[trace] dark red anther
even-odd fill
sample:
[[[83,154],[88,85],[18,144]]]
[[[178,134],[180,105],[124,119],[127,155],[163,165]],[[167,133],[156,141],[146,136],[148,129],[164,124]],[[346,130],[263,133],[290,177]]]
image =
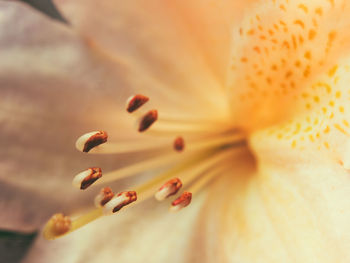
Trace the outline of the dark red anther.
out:
[[[184,150],[185,144],[184,139],[180,136],[178,137],[174,140],[174,142],[173,146],[176,151],[180,152]]]
[[[126,192],[122,192],[117,195],[117,197],[121,196],[125,197],[125,200],[121,202],[121,203],[114,207],[112,212],[114,213],[118,211],[123,207],[137,200],[137,195],[135,191],[128,191]]]
[[[191,202],[192,197],[192,193],[188,192],[184,192],[182,195],[172,202],[172,208],[170,208],[174,211],[180,210],[182,208],[188,206]]]
[[[158,117],[158,113],[157,110],[151,110],[143,116],[140,122],[138,131],[141,132],[145,131],[146,130],[156,121]]]
[[[108,202],[114,197],[114,194],[110,187],[106,187],[102,189],[100,193],[102,198],[100,202],[100,205],[103,206]]]
[[[88,152],[93,148],[97,146],[106,142],[107,142],[108,136],[107,132],[105,131],[100,131],[90,137],[85,143],[84,145],[83,152]]]
[[[134,112],[147,102],[149,101],[149,98],[143,95],[137,94],[128,99],[127,106],[127,111],[130,113]]]
[[[102,172],[101,168],[95,167],[91,167],[93,168],[89,168],[90,173],[89,175],[85,177],[81,183],[80,189],[84,190],[85,189],[89,187],[91,185],[97,180],[102,177]]]

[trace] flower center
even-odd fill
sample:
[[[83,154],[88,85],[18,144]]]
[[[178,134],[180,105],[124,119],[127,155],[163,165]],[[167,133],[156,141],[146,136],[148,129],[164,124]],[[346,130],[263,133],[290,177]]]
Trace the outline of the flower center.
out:
[[[116,213],[125,206],[141,202],[154,196],[158,201],[164,201],[170,198],[174,198],[170,204],[170,211],[178,211],[189,205],[198,192],[209,182],[230,168],[230,160],[232,156],[245,146],[245,134],[226,123],[215,120],[200,120],[178,119],[171,116],[164,116],[155,109],[147,109],[149,98],[143,95],[135,95],[127,100],[126,110],[136,122],[138,132],[157,137],[162,136],[166,138],[165,143],[157,144],[149,138],[140,142],[109,140],[107,131],[95,131],[87,133],[78,138],[76,142],[76,147],[79,151],[89,154],[98,154],[117,153],[121,154],[146,152],[152,150],[159,153],[152,157],[107,173],[103,173],[101,167],[92,167],[85,170],[76,175],[73,180],[73,186],[82,190],[99,185],[103,185],[148,171],[156,172],[165,168],[165,170],[144,183],[129,190],[114,194],[111,188],[105,186],[96,197],[94,201],[96,208],[78,217],[73,219],[62,214],[56,214],[49,220],[44,229],[44,236],[48,239],[54,239],[71,232],[102,216]]]

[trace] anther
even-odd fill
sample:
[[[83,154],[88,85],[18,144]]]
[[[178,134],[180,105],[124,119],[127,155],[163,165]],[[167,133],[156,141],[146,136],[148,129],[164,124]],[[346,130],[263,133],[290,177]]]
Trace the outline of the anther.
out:
[[[78,138],[78,139],[76,142],[76,148],[80,151],[84,152],[88,152],[93,148],[97,146],[106,142],[107,142],[108,135],[107,132],[103,131],[96,131],[88,133],[87,133]]]
[[[126,110],[130,113],[134,112],[147,102],[148,102],[149,98],[143,95],[137,94],[138,95],[131,96],[127,101],[127,108]]]
[[[110,187],[104,187],[100,192],[95,198],[95,206],[98,207],[102,207],[111,200],[114,196],[114,194]]]
[[[137,200],[137,195],[135,191],[125,191],[127,192],[122,192],[115,196],[108,202],[105,204],[104,208],[104,212],[105,214],[109,214],[114,213],[118,211],[125,206]]]
[[[71,226],[71,219],[67,216],[62,215],[64,214],[59,213],[54,215],[50,218],[50,219],[47,224],[47,226],[44,232],[45,237],[49,238],[50,237],[52,236],[53,237],[62,235],[66,233],[70,230]]]
[[[158,117],[158,113],[157,110],[151,110],[143,116],[140,122],[138,131],[141,132],[145,131],[146,130],[156,121]]]
[[[168,197],[177,193],[182,186],[182,184],[181,180],[177,178],[173,178],[165,183],[156,193],[155,196],[156,199],[160,201],[164,200]]]
[[[183,208],[187,206],[191,203],[192,195],[192,193],[188,192],[184,192],[180,197],[173,201],[169,210],[173,212],[178,211]]]
[[[176,151],[180,152],[184,150],[185,144],[184,139],[181,137],[177,137],[174,141],[174,142],[173,146]]]
[[[82,172],[75,176],[72,183],[73,185],[74,186],[83,190],[87,188],[92,185],[95,181],[102,177],[102,172],[101,168],[95,167],[91,167],[93,168],[88,168],[88,169]]]

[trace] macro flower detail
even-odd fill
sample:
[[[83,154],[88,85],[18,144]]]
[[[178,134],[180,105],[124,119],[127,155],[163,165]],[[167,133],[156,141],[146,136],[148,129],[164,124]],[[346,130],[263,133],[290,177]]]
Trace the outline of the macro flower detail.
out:
[[[16,63],[4,55],[0,63],[3,72],[10,75],[5,84],[18,90],[4,92],[10,113],[21,105],[36,117],[23,127],[23,118],[10,119],[17,114],[4,114],[8,129],[6,138],[15,133],[23,145],[30,145],[32,134],[46,134],[31,147],[34,155],[22,157],[17,150],[24,148],[14,140],[3,168],[19,180],[5,177],[6,187],[14,185],[20,189],[30,189],[48,208],[34,209],[36,221],[28,222],[28,198],[10,196],[19,204],[11,220],[0,220],[5,227],[24,231],[41,227],[46,240],[40,234],[24,262],[153,262],[350,262],[350,170],[350,94],[349,19],[350,7],[346,0],[314,0],[186,1],[165,1],[109,2],[55,0],[56,5],[70,25],[59,24],[18,3],[2,3],[4,25],[16,24],[14,32],[33,32],[20,39],[11,32],[0,36],[6,54],[22,52]],[[36,103],[54,111],[55,121],[49,121],[44,109],[37,110]],[[23,169],[13,163],[19,159],[31,176],[20,176]],[[38,156],[34,171],[30,165],[36,152]],[[41,82],[53,90],[37,89]],[[14,43],[22,42],[17,48],[13,50]],[[33,67],[25,67],[30,60]]]
[[[55,229],[62,229],[63,216],[58,221],[56,213],[45,226],[44,235],[47,239],[54,239],[72,232],[104,215],[110,215],[117,212],[123,207],[137,200],[137,195],[141,195],[141,200],[148,200],[153,194],[158,201],[163,201],[167,198],[178,193],[184,182],[188,189],[171,203],[170,210],[174,212],[186,207],[191,203],[192,195],[196,193],[217,176],[229,168],[223,163],[232,155],[232,151],[237,148],[245,146],[244,136],[240,130],[231,128],[225,124],[222,130],[217,127],[210,128],[210,121],[194,122],[186,123],[186,120],[177,120],[158,118],[158,110],[149,110],[143,111],[142,106],[150,99],[143,95],[136,95],[129,98],[126,103],[128,113],[135,113],[132,116],[138,124],[138,132],[142,133],[149,129],[150,133],[157,131],[157,127],[150,127],[157,121],[166,126],[170,122],[183,122],[194,130],[205,125],[206,129],[199,138],[189,136],[187,149],[180,157],[171,168],[142,185],[138,186],[136,191],[127,191],[114,195],[110,187],[105,187],[95,198],[95,204],[97,208],[74,219],[68,219],[67,215],[64,220],[69,220],[70,225],[60,232]],[[127,167],[102,175],[102,169],[97,167],[90,168],[76,175],[73,180],[73,186],[84,190],[93,185],[119,180],[131,176],[148,168],[156,170],[162,166],[171,164],[174,159],[174,151],[182,151],[184,150],[184,140],[182,136],[174,138],[174,150],[170,147],[173,141],[169,140],[168,145],[159,145],[158,150],[162,155],[165,150],[165,155],[156,156],[140,163],[133,164]],[[119,149],[118,142],[107,141],[107,131],[95,131],[86,133],[78,138],[75,145],[78,150],[85,153],[113,153],[113,149],[120,153],[136,152],[143,149],[147,150],[147,144],[151,148],[155,145],[151,140],[149,145],[144,141],[140,149],[135,145],[124,142],[124,152]],[[166,182],[156,191],[155,186],[163,181]],[[165,132],[160,130],[153,135],[157,136]],[[175,175],[183,179],[171,178]]]

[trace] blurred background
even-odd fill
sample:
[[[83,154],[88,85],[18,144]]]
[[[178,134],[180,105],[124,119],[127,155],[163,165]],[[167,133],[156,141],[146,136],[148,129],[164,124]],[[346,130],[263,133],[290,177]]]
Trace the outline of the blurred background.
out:
[[[25,234],[12,232],[0,229],[0,263],[12,263],[21,262],[21,260],[29,249],[37,234],[38,233]],[[61,15],[50,0],[20,0],[27,4],[50,17],[63,23],[68,23]]]

